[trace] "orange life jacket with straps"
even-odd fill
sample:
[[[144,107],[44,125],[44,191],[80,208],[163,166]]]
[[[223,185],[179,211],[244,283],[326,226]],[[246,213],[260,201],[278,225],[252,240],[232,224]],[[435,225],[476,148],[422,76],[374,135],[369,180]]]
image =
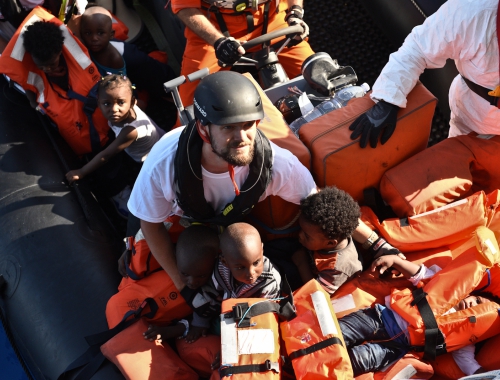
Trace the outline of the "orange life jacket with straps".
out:
[[[281,336],[285,344],[287,353],[292,362],[296,378],[300,380],[343,379],[353,379],[352,368],[340,328],[331,303],[329,294],[323,289],[319,282],[313,279],[294,292],[293,299],[297,316],[289,321],[284,321],[280,323]]]
[[[391,296],[391,309],[409,323],[408,330],[412,351],[423,353],[424,359],[435,359],[436,355],[453,351],[475,342],[483,340],[500,333],[500,316],[498,312],[499,305],[494,302],[486,303],[452,313],[446,314],[449,310],[474,291],[482,281],[487,269],[492,267],[499,259],[500,254],[498,244],[492,231],[484,227],[479,227],[475,232],[476,246],[469,249],[453,261],[425,284],[414,289],[407,288],[401,289],[393,289]]]
[[[99,152],[107,141],[109,128],[108,123],[97,106],[96,93],[100,76],[96,67],[92,62],[87,50],[83,45],[62,22],[41,7],[36,7],[30,13],[18,29],[0,57],[0,73],[5,74],[20,85],[24,89],[35,93],[40,107],[51,119],[56,125],[60,134],[77,155]],[[23,44],[22,34],[28,25],[41,20],[51,22],[59,26],[64,38],[64,43],[62,51],[67,67],[68,82],[69,90],[65,91],[55,84],[50,82],[44,72],[35,65],[30,54],[26,54]]]

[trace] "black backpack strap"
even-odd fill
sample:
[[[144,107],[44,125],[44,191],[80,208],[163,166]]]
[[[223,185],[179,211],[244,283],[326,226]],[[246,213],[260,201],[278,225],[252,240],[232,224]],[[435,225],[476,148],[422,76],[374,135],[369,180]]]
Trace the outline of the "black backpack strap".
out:
[[[425,344],[423,350],[424,353],[423,360],[435,360],[437,355],[446,352],[446,345],[444,341],[444,338],[439,328],[434,315],[426,297],[427,295],[422,288],[417,288],[412,293],[414,298],[410,305],[415,306],[416,305],[424,323],[425,329]]]
[[[159,308],[156,302],[153,298],[146,298],[137,310],[131,310],[125,314],[121,322],[113,328],[102,332],[85,337],[89,347],[86,351],[70,364],[58,378],[58,380],[63,380],[70,372],[79,368],[84,367],[74,380],[89,380],[101,366],[104,362],[105,358],[99,348],[110,339],[137,321],[142,317],[153,318]],[[151,311],[143,313],[147,305]]]
[[[342,346],[343,346],[342,342],[339,338],[335,337],[333,337],[320,342],[319,342],[308,347],[303,349],[300,349],[291,353],[289,356],[291,360],[301,357],[315,352],[330,346],[333,345],[338,344]]]
[[[273,362],[267,359],[264,363],[260,364],[255,364],[235,366],[228,366],[219,368],[219,373],[221,378],[235,374],[249,373],[258,372],[263,372],[274,371],[275,373],[279,373],[279,363]]]
[[[97,92],[98,84],[95,84],[86,97],[70,89],[66,92],[69,99],[75,99],[81,101],[83,104],[83,110],[88,119],[89,125],[89,131],[91,147],[93,153],[97,153],[102,150],[100,140],[99,134],[94,124],[92,117],[97,107]]]

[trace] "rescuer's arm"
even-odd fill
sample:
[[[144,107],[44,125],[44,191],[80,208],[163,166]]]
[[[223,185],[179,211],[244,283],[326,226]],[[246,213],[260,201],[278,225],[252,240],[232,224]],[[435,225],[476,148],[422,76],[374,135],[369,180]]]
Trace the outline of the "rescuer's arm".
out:
[[[158,223],[153,223],[141,220],[141,228],[149,247],[153,255],[161,266],[167,273],[178,290],[182,290],[185,285],[181,278],[177,268],[177,265],[175,255],[175,250],[167,230],[162,222]]]

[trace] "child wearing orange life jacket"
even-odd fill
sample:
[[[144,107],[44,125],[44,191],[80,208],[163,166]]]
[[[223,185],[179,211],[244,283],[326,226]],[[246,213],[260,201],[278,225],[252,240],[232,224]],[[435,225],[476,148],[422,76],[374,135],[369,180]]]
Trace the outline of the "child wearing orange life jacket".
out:
[[[404,356],[411,348],[407,330],[409,323],[401,316],[390,308],[390,299],[385,306],[376,303],[373,308],[362,309],[343,317],[338,320],[347,348],[355,376],[365,373],[379,371],[386,366]],[[378,266],[381,274],[392,268],[399,271],[415,286],[421,281],[434,276],[434,266],[430,268],[404,260],[395,255],[378,257],[372,264],[370,269],[374,272]],[[474,358],[474,346],[470,345],[452,352],[454,358],[461,370],[468,375],[485,372]],[[491,302],[485,297],[468,296],[447,312],[450,313],[469,308],[481,303]],[[389,341],[394,344],[383,344]]]
[[[226,228],[220,237],[220,244],[221,254],[215,265],[211,279],[207,285],[211,286],[212,290],[205,293],[212,298],[207,297],[207,302],[217,305],[217,312],[213,315],[217,317],[220,313],[220,307],[222,300],[232,298],[266,298],[270,299],[279,297],[281,290],[281,276],[271,263],[268,258],[263,255],[263,245],[258,231],[252,226],[246,223],[235,223]],[[194,313],[190,328],[193,333],[188,339],[176,342],[179,356],[196,370],[201,377],[210,377],[212,371],[219,367],[221,342],[220,336],[212,335],[206,335],[211,320]]]
[[[136,104],[131,82],[127,77],[113,74],[103,78],[99,84],[98,93],[98,106],[116,136],[114,141],[80,169],[70,171],[65,175],[70,184],[87,176],[109,161],[113,157],[124,151],[133,159],[127,166],[131,177],[129,185],[133,185],[143,163],[155,143],[165,134]],[[122,206],[127,211],[124,202]]]
[[[309,196],[301,201],[301,214],[299,218],[299,222],[301,229],[299,233],[299,241],[302,247],[292,255],[292,259],[298,270],[304,284],[315,278],[329,294],[333,294],[341,285],[362,269],[362,265],[358,257],[358,253],[351,237],[359,222],[360,210],[358,205],[349,194],[335,187],[326,187],[317,193]]]

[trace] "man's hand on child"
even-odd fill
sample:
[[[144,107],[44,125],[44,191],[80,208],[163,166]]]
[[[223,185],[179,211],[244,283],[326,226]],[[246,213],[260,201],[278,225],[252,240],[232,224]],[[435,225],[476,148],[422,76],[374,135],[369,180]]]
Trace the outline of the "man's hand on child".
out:
[[[220,366],[220,353],[219,351],[216,355],[214,360],[211,365],[211,369],[213,370],[217,370]]]
[[[195,326],[191,325],[185,339],[187,343],[192,343],[199,339],[201,336],[205,337],[207,333],[207,328],[203,327]]]
[[[79,180],[83,178],[84,176],[81,172],[80,170],[71,170],[66,174],[66,178],[71,186],[74,182]]]

